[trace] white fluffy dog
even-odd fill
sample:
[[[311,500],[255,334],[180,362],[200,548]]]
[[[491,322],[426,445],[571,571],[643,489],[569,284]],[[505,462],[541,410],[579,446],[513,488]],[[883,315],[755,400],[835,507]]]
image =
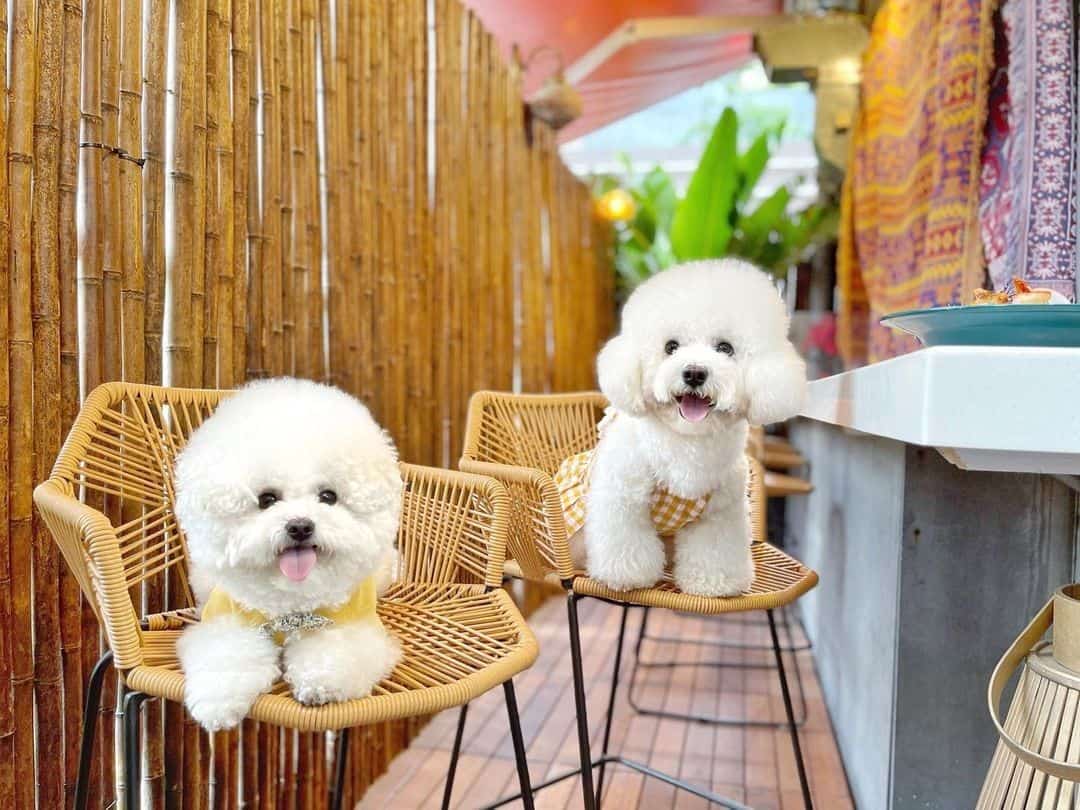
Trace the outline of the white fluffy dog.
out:
[[[194,432],[176,463],[176,515],[187,537],[194,583],[202,608],[202,621],[185,630],[176,647],[186,680],[185,702],[192,716],[208,731],[236,726],[259,696],[283,676],[298,701],[315,704],[366,696],[398,664],[400,648],[375,615],[377,580],[392,563],[401,502],[401,484],[394,446],[363,405],[340,390],[303,380],[277,379],[252,383],[222,402],[211,417]]]
[[[599,386],[612,404],[614,414],[602,429],[590,476],[584,532],[589,574],[619,590],[651,586],[661,580],[667,555],[651,516],[650,499],[656,489],[687,500],[708,499],[702,514],[675,533],[673,568],[674,582],[684,592],[706,596],[736,595],[749,589],[754,577],[746,493],[748,470],[745,458],[749,424],[759,425],[786,419],[798,413],[806,390],[805,366],[788,339],[787,311],[770,277],[745,261],[729,259],[688,263],[657,274],[635,289],[623,309],[621,333],[606,344],[598,358]]]

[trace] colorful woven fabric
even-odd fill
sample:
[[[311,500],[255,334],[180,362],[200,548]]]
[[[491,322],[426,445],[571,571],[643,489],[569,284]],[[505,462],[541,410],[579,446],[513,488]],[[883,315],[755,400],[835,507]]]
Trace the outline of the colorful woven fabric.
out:
[[[1006,64],[1008,89],[1005,108],[1007,133],[1000,146],[1000,155],[988,148],[983,157],[984,170],[1004,156],[998,188],[984,188],[984,236],[996,237],[1001,225],[987,219],[987,214],[1002,215],[1001,207],[993,201],[1008,199],[1003,239],[992,239],[988,246],[991,278],[996,288],[1002,288],[1012,276],[1022,276],[1035,286],[1052,288],[1074,300],[1077,291],[1078,189],[1077,141],[1076,34],[1071,0],[1006,0],[1001,9],[1001,30],[1007,43]]]
[[[853,135],[853,156],[847,175],[839,267],[842,301],[841,348],[849,365],[885,358],[915,348],[913,340],[877,324],[879,318],[892,311],[958,303],[985,280],[979,232],[979,178],[993,50],[993,0],[887,0],[875,18],[863,66],[862,104]],[[859,338],[861,329],[868,334],[865,343]]]
[[[990,82],[985,141],[980,182],[980,227],[985,257],[991,281],[996,289],[1003,289],[1011,278],[1010,270],[1016,266],[1015,244],[1009,238],[1016,194],[1010,168],[1010,160],[1014,141],[1009,122],[1010,103],[1009,84],[1009,56],[1008,33],[1000,10],[994,15],[994,68]]]
[[[586,501],[594,451],[587,451],[567,458],[561,464],[554,477],[554,481],[559,493],[569,537],[585,526]],[[676,496],[657,486],[653,491],[650,500],[650,511],[654,526],[660,536],[671,536],[700,516],[708,504],[708,496],[696,499],[687,499]]]

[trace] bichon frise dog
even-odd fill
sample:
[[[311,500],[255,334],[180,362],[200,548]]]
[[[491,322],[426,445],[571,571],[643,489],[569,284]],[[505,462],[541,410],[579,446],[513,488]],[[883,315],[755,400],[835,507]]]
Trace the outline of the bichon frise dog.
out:
[[[702,596],[728,596],[748,591],[754,578],[747,498],[748,467],[745,457],[749,424],[761,425],[790,418],[800,409],[806,389],[805,365],[788,339],[788,316],[771,278],[744,260],[727,259],[689,263],[663,271],[637,287],[623,308],[621,332],[604,346],[597,360],[600,387],[611,403],[592,459],[585,505],[584,542],[589,574],[618,590],[652,586],[661,579],[667,559],[661,535],[674,537],[673,577],[681,591]]]
[[[277,379],[253,383],[226,399],[192,436],[176,462],[176,515],[188,541],[192,581],[202,606],[202,620],[184,631],[176,647],[185,677],[185,703],[193,718],[209,731],[237,726],[258,698],[283,676],[299,702],[317,704],[366,696],[397,665],[401,649],[374,613],[379,577],[387,577],[399,520],[402,486],[393,443],[361,403],[339,390],[304,380]]]

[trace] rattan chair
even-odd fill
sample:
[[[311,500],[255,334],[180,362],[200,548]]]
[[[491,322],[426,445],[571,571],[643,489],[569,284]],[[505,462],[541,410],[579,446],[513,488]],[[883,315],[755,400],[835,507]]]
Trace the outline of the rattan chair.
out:
[[[558,493],[552,477],[564,458],[592,448],[597,440],[597,425],[608,402],[598,393],[532,396],[480,391],[471,398],[461,469],[494,477],[507,485],[512,503],[506,574],[561,586],[566,594],[579,749],[580,768],[536,786],[537,790],[580,773],[585,807],[590,810],[600,805],[606,764],[620,764],[721,805],[739,808],[743,805],[661,773],[641,763],[609,753],[611,726],[629,607],[634,606],[664,608],[700,615],[717,615],[751,611],[766,611],[805,805],[811,807],[811,798],[772,610],[794,601],[817,584],[817,574],[763,540],[764,501],[760,465],[752,460],[751,512],[755,541],[752,546],[757,576],[748,594],[727,598],[709,598],[682,593],[674,584],[669,571],[655,587],[623,591],[614,590],[574,567],[567,541],[567,532]],[[577,602],[587,596],[623,607],[600,757],[593,759],[588,725]],[[509,797],[489,806],[500,806],[517,797]],[[594,789],[593,768],[599,769]]]
[[[34,491],[36,503],[105,632],[110,650],[99,664],[88,687],[75,807],[85,807],[89,767],[102,680],[110,661],[121,674],[124,690],[124,781],[129,795],[139,783],[139,706],[149,698],[183,701],[184,681],[174,649],[178,636],[199,615],[187,578],[186,543],[173,515],[173,460],[189,435],[229,392],[175,389],[108,383],[91,392],[77,418],[50,477]],[[398,538],[400,577],[378,604],[380,619],[402,644],[403,661],[367,698],[310,707],[294,700],[283,683],[257,700],[248,716],[253,720],[303,731],[339,731],[333,807],[341,803],[348,727],[425,715],[467,702],[498,685],[503,685],[522,791],[530,787],[512,677],[530,666],[538,653],[536,641],[506,591],[501,588],[510,505],[504,487],[490,478],[402,464],[403,511]],[[138,597],[141,585],[167,594],[169,611],[141,616]],[[449,802],[456,758],[448,775],[444,799]]]

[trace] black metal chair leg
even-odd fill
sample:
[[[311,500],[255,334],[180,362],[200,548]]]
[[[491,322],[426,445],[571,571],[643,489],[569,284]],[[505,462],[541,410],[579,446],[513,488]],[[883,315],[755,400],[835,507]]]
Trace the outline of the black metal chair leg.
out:
[[[773,645],[747,644],[706,640],[689,640],[663,636],[648,636],[646,626],[649,608],[645,608],[635,644],[631,671],[628,686],[628,704],[639,715],[719,726],[772,728],[783,728],[787,725],[786,721],[769,721],[729,718],[648,708],[639,704],[636,695],[639,669],[673,669],[679,667],[706,667],[720,669],[775,669],[775,663],[754,663],[719,661],[672,661],[660,662],[643,660],[641,650],[645,640],[687,643],[720,648],[771,651]],[[795,724],[800,727],[807,721],[808,710],[801,673],[796,661],[795,676],[799,697],[800,712]],[[809,644],[795,646],[790,624],[786,619],[786,612],[782,612],[783,623],[787,630],[789,644],[780,646],[783,651],[792,653],[810,648]]]
[[[141,806],[141,772],[140,717],[141,706],[150,696],[142,692],[130,691],[123,698],[123,730],[124,776],[127,806],[135,810]]]
[[[514,688],[511,680],[507,680],[503,685],[511,735],[513,743],[522,802],[525,810],[534,810],[533,790],[531,785],[526,754]]]
[[[771,637],[786,715],[798,772],[804,803],[806,810],[812,810],[813,804],[799,737],[798,728],[795,722],[793,707],[775,621],[772,609],[767,611]]]
[[[584,806],[585,810],[596,810],[595,797],[592,774],[592,762],[590,736],[587,718],[586,700],[577,605],[578,596],[571,591],[567,595],[567,603],[570,645],[579,749],[580,772],[582,785]]]
[[[630,605],[623,605],[612,677],[612,682],[609,695],[598,775],[596,785],[596,807],[600,808],[602,801],[602,793],[604,781],[614,709],[621,665],[623,645]]]
[[[350,729],[345,728],[338,731],[335,755],[335,778],[330,799],[330,807],[334,810],[341,810],[343,801],[345,777],[347,764]]]
[[[464,732],[469,704],[461,705],[447,776],[445,783],[442,805],[442,810],[449,810],[458,761]]]
[[[89,779],[94,750],[94,743],[96,735],[96,723],[99,710],[104,677],[112,663],[113,656],[111,651],[106,651],[97,662],[90,676],[85,697],[79,763],[74,795],[74,810],[87,810],[89,795]]]

